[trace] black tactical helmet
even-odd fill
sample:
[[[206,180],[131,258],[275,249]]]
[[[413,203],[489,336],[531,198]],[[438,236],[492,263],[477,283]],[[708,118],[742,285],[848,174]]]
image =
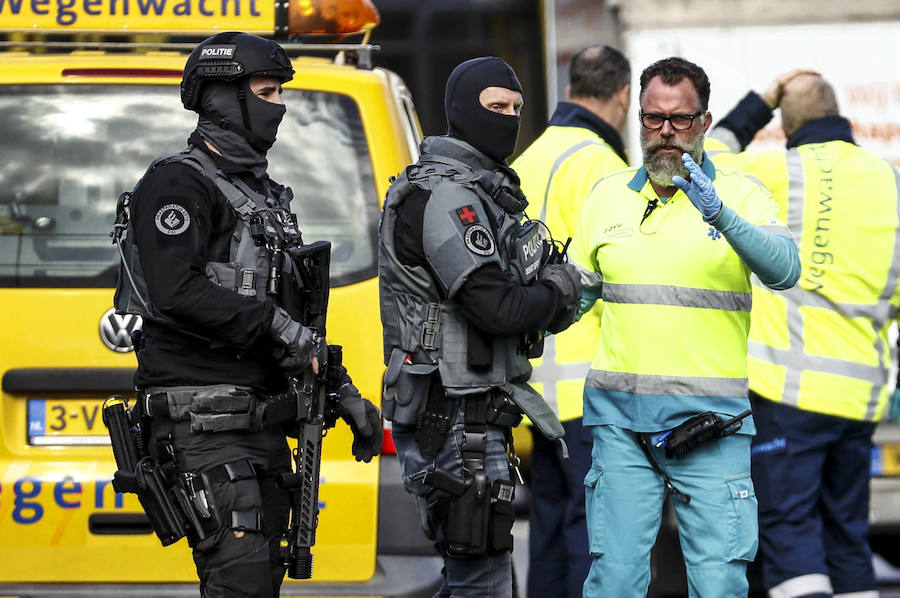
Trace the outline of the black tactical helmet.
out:
[[[231,81],[241,77],[252,75],[262,75],[274,77],[282,83],[292,80],[294,72],[287,54],[276,42],[253,35],[239,32],[227,32],[218,34],[203,41],[193,50],[186,62],[181,83],[181,98],[185,109],[197,111],[200,96],[199,91],[204,80]]]

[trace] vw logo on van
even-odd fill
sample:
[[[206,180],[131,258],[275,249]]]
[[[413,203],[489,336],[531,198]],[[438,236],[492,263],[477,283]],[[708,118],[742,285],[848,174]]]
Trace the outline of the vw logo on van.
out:
[[[130,314],[120,315],[116,314],[114,308],[110,308],[101,318],[99,328],[101,340],[110,349],[117,352],[124,353],[130,352],[134,350],[131,334],[134,330],[140,329],[142,322],[142,317]]]

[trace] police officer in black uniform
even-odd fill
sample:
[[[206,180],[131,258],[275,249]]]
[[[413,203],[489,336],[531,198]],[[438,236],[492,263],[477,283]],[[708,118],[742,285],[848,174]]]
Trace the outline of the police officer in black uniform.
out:
[[[445,560],[443,596],[503,597],[512,595],[510,555],[515,458],[511,448],[511,428],[520,422],[524,411],[549,438],[562,438],[564,428],[546,404],[526,383],[532,369],[527,358],[539,355],[544,331],[558,332],[572,323],[580,296],[581,282],[573,265],[553,262],[542,224],[522,220],[527,203],[506,161],[515,149],[523,90],[513,70],[499,58],[487,57],[462,62],[450,75],[444,96],[450,134],[423,140],[420,159],[401,174],[387,193],[380,229],[379,272],[386,370],[383,408],[392,428],[406,488],[417,496],[423,528]]]
[[[120,281],[116,306],[145,316],[135,381],[146,417],[153,419],[149,451],[164,461],[167,451],[187,485],[194,512],[209,534],[192,545],[203,597],[277,597],[285,571],[278,554],[278,542],[286,528],[290,505],[287,492],[276,484],[276,475],[291,471],[291,456],[282,424],[261,423],[249,416],[288,387],[288,376],[300,376],[308,367],[317,372],[325,343],[293,317],[292,291],[298,287],[287,251],[302,241],[289,207],[292,191],[268,178],[266,156],[285,111],[281,85],[294,76],[288,56],[277,43],[247,34],[230,32],[217,35],[199,44],[186,61],[181,89],[183,105],[201,116],[184,152],[156,161],[135,189],[130,208],[134,255],[128,275],[134,282],[129,286]],[[379,410],[361,396],[342,369],[333,390],[342,397],[336,411],[352,426],[356,459],[368,461],[380,451],[381,431]]]

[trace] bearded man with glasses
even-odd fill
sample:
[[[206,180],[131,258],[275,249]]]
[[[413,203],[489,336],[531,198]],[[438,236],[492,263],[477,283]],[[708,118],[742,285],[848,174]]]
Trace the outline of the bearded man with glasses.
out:
[[[778,209],[768,189],[735,169],[717,167],[703,151],[704,135],[712,120],[707,108],[711,86],[703,68],[675,56],[654,63],[641,74],[640,107],[642,166],[617,172],[599,181],[585,203],[569,254],[585,281],[581,311],[602,298],[603,311],[598,349],[585,383],[584,424],[592,428],[592,466],[585,480],[587,522],[592,563],[583,596],[645,597],[650,579],[650,552],[658,533],[666,492],[672,492],[691,596],[710,598],[747,596],[746,566],[757,550],[757,505],[750,475],[750,438],[756,430],[748,409],[747,346],[751,300],[750,273],[776,291],[793,287],[800,275],[799,255],[787,227],[777,219]],[[692,436],[683,428],[670,432],[687,421],[702,423],[703,434]]]

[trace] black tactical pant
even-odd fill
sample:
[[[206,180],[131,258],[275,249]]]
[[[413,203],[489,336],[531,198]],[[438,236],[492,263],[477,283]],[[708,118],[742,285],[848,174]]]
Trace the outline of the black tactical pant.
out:
[[[270,598],[278,596],[285,571],[278,559],[279,539],[288,522],[290,506],[288,494],[276,485],[276,475],[291,470],[291,457],[286,438],[281,429],[258,431],[191,432],[189,422],[174,423],[173,442],[177,466],[180,472],[201,473],[226,464],[249,460],[257,476],[246,479],[231,480],[223,479],[212,484],[212,507],[218,515],[221,528],[193,546],[193,555],[200,581],[201,595],[205,598]],[[245,522],[248,512],[261,514],[261,529],[255,531],[234,529],[234,513],[239,513]]]

